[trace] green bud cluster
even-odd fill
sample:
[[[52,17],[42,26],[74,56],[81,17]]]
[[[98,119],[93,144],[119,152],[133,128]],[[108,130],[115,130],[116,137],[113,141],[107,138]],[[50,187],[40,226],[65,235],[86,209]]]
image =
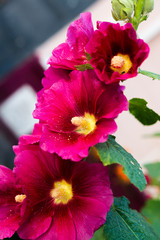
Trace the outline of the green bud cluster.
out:
[[[145,0],[144,2],[144,6],[142,12],[143,15],[146,15],[152,11],[154,7],[154,0]]]
[[[111,0],[112,6],[112,15],[115,20],[118,21],[122,20],[126,22],[130,22],[132,23],[134,28],[137,30],[138,26],[140,23],[148,18],[148,14],[153,10],[154,6],[154,0]]]
[[[113,0],[111,1],[112,3],[112,14],[113,18],[117,21],[122,20],[126,20],[131,18],[134,8],[134,5],[133,0]]]

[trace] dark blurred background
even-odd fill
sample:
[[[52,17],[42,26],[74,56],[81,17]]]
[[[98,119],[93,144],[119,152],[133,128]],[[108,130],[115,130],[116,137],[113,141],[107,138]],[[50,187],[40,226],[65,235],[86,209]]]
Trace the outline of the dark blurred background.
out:
[[[19,136],[22,134],[31,134],[31,123],[28,127],[27,114],[30,109],[30,104],[32,97],[36,99],[36,92],[41,89],[41,78],[42,80],[44,70],[40,63],[38,58],[34,54],[34,50],[41,44],[77,16],[87,7],[96,0],[0,0],[0,163],[11,168],[13,167],[14,154],[12,150],[12,145],[17,144]]]

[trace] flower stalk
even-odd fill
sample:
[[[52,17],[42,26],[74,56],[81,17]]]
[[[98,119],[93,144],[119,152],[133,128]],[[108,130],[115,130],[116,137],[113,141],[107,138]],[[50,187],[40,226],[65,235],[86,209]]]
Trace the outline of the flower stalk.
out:
[[[137,0],[137,3],[135,0],[135,10],[134,15],[132,21],[133,26],[136,31],[137,31],[139,25],[141,21],[141,17],[143,9],[145,2],[145,0]]]
[[[139,67],[138,72],[139,73],[143,75],[147,76],[153,79],[153,80],[157,79],[160,80],[160,75],[159,74],[144,70],[141,70]]]

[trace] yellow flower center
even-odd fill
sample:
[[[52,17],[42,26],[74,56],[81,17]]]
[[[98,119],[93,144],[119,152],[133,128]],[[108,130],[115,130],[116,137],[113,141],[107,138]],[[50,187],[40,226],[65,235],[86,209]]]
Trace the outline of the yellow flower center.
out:
[[[83,117],[82,116],[78,117],[73,117],[71,120],[72,124],[76,126],[77,126],[76,131],[77,132],[84,135],[88,135],[90,133],[95,130],[96,126],[96,119],[94,115],[93,114],[85,113]]]
[[[130,59],[129,55],[126,54],[126,55],[119,53],[111,59],[111,67],[110,65],[111,70],[118,72],[121,74],[127,73],[131,68],[132,67],[132,63]]]
[[[24,202],[23,201],[26,197],[26,195],[24,194],[19,194],[15,196],[15,202],[22,203],[20,202]]]
[[[73,196],[72,185],[68,183],[64,180],[60,180],[62,181],[58,181],[54,183],[54,187],[51,191],[50,194],[53,199],[54,199],[54,203],[57,204],[67,204],[69,200],[71,200]]]

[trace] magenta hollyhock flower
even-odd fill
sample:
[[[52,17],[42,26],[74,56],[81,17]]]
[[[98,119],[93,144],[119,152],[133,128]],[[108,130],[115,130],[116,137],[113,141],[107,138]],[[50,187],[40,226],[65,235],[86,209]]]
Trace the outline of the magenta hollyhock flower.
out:
[[[88,62],[85,51],[85,46],[91,37],[94,31],[93,26],[91,19],[91,13],[87,12],[85,13],[80,14],[80,18],[72,23],[71,24],[68,29],[67,34],[67,38],[66,42],[61,44],[53,50],[52,55],[48,62],[50,65],[56,68],[60,68],[71,69],[76,69],[75,65],[79,65],[88,63]]]
[[[105,222],[107,213],[109,210],[113,201],[112,190],[111,192],[108,174],[108,168],[103,166],[101,163],[89,164],[87,162],[83,161],[76,163],[69,160],[64,160],[55,154],[51,154],[40,149],[38,145],[32,150],[26,144],[26,150],[21,151],[15,158],[15,166],[14,171],[24,189],[26,196],[22,222],[20,227],[17,232],[21,239],[52,240],[88,240],[92,238],[94,232]]]
[[[21,207],[22,203],[25,198],[25,194],[22,194],[22,190],[20,186],[18,185],[14,174],[11,170],[4,166],[0,166],[0,239],[9,238],[10,238],[19,227],[19,224],[21,220],[21,213],[20,215]]]
[[[63,158],[66,159],[71,159],[74,161],[78,161],[87,156],[89,147],[90,147],[100,142],[105,142],[107,139],[109,134],[112,134],[117,128],[114,118],[115,119],[121,111],[128,109],[128,103],[125,96],[123,95],[122,88],[117,84],[106,85],[99,80],[93,70],[87,70],[84,72],[74,71],[70,73],[70,80],[68,81],[61,79],[53,84],[50,88],[44,89],[39,96],[35,111],[33,112],[33,116],[38,119],[40,119],[40,124],[42,124],[42,135],[40,139],[40,146],[43,150],[51,153],[55,152]]]
[[[85,48],[87,52],[91,57],[90,63],[95,70],[100,80],[107,84],[117,82],[133,77],[137,75],[137,69],[141,64],[147,57],[149,53],[149,46],[141,39],[137,39],[136,32],[130,23],[125,24],[125,25],[121,27],[119,23],[115,24],[107,22],[98,22],[97,26],[98,30],[95,30],[93,35],[88,43]]]

